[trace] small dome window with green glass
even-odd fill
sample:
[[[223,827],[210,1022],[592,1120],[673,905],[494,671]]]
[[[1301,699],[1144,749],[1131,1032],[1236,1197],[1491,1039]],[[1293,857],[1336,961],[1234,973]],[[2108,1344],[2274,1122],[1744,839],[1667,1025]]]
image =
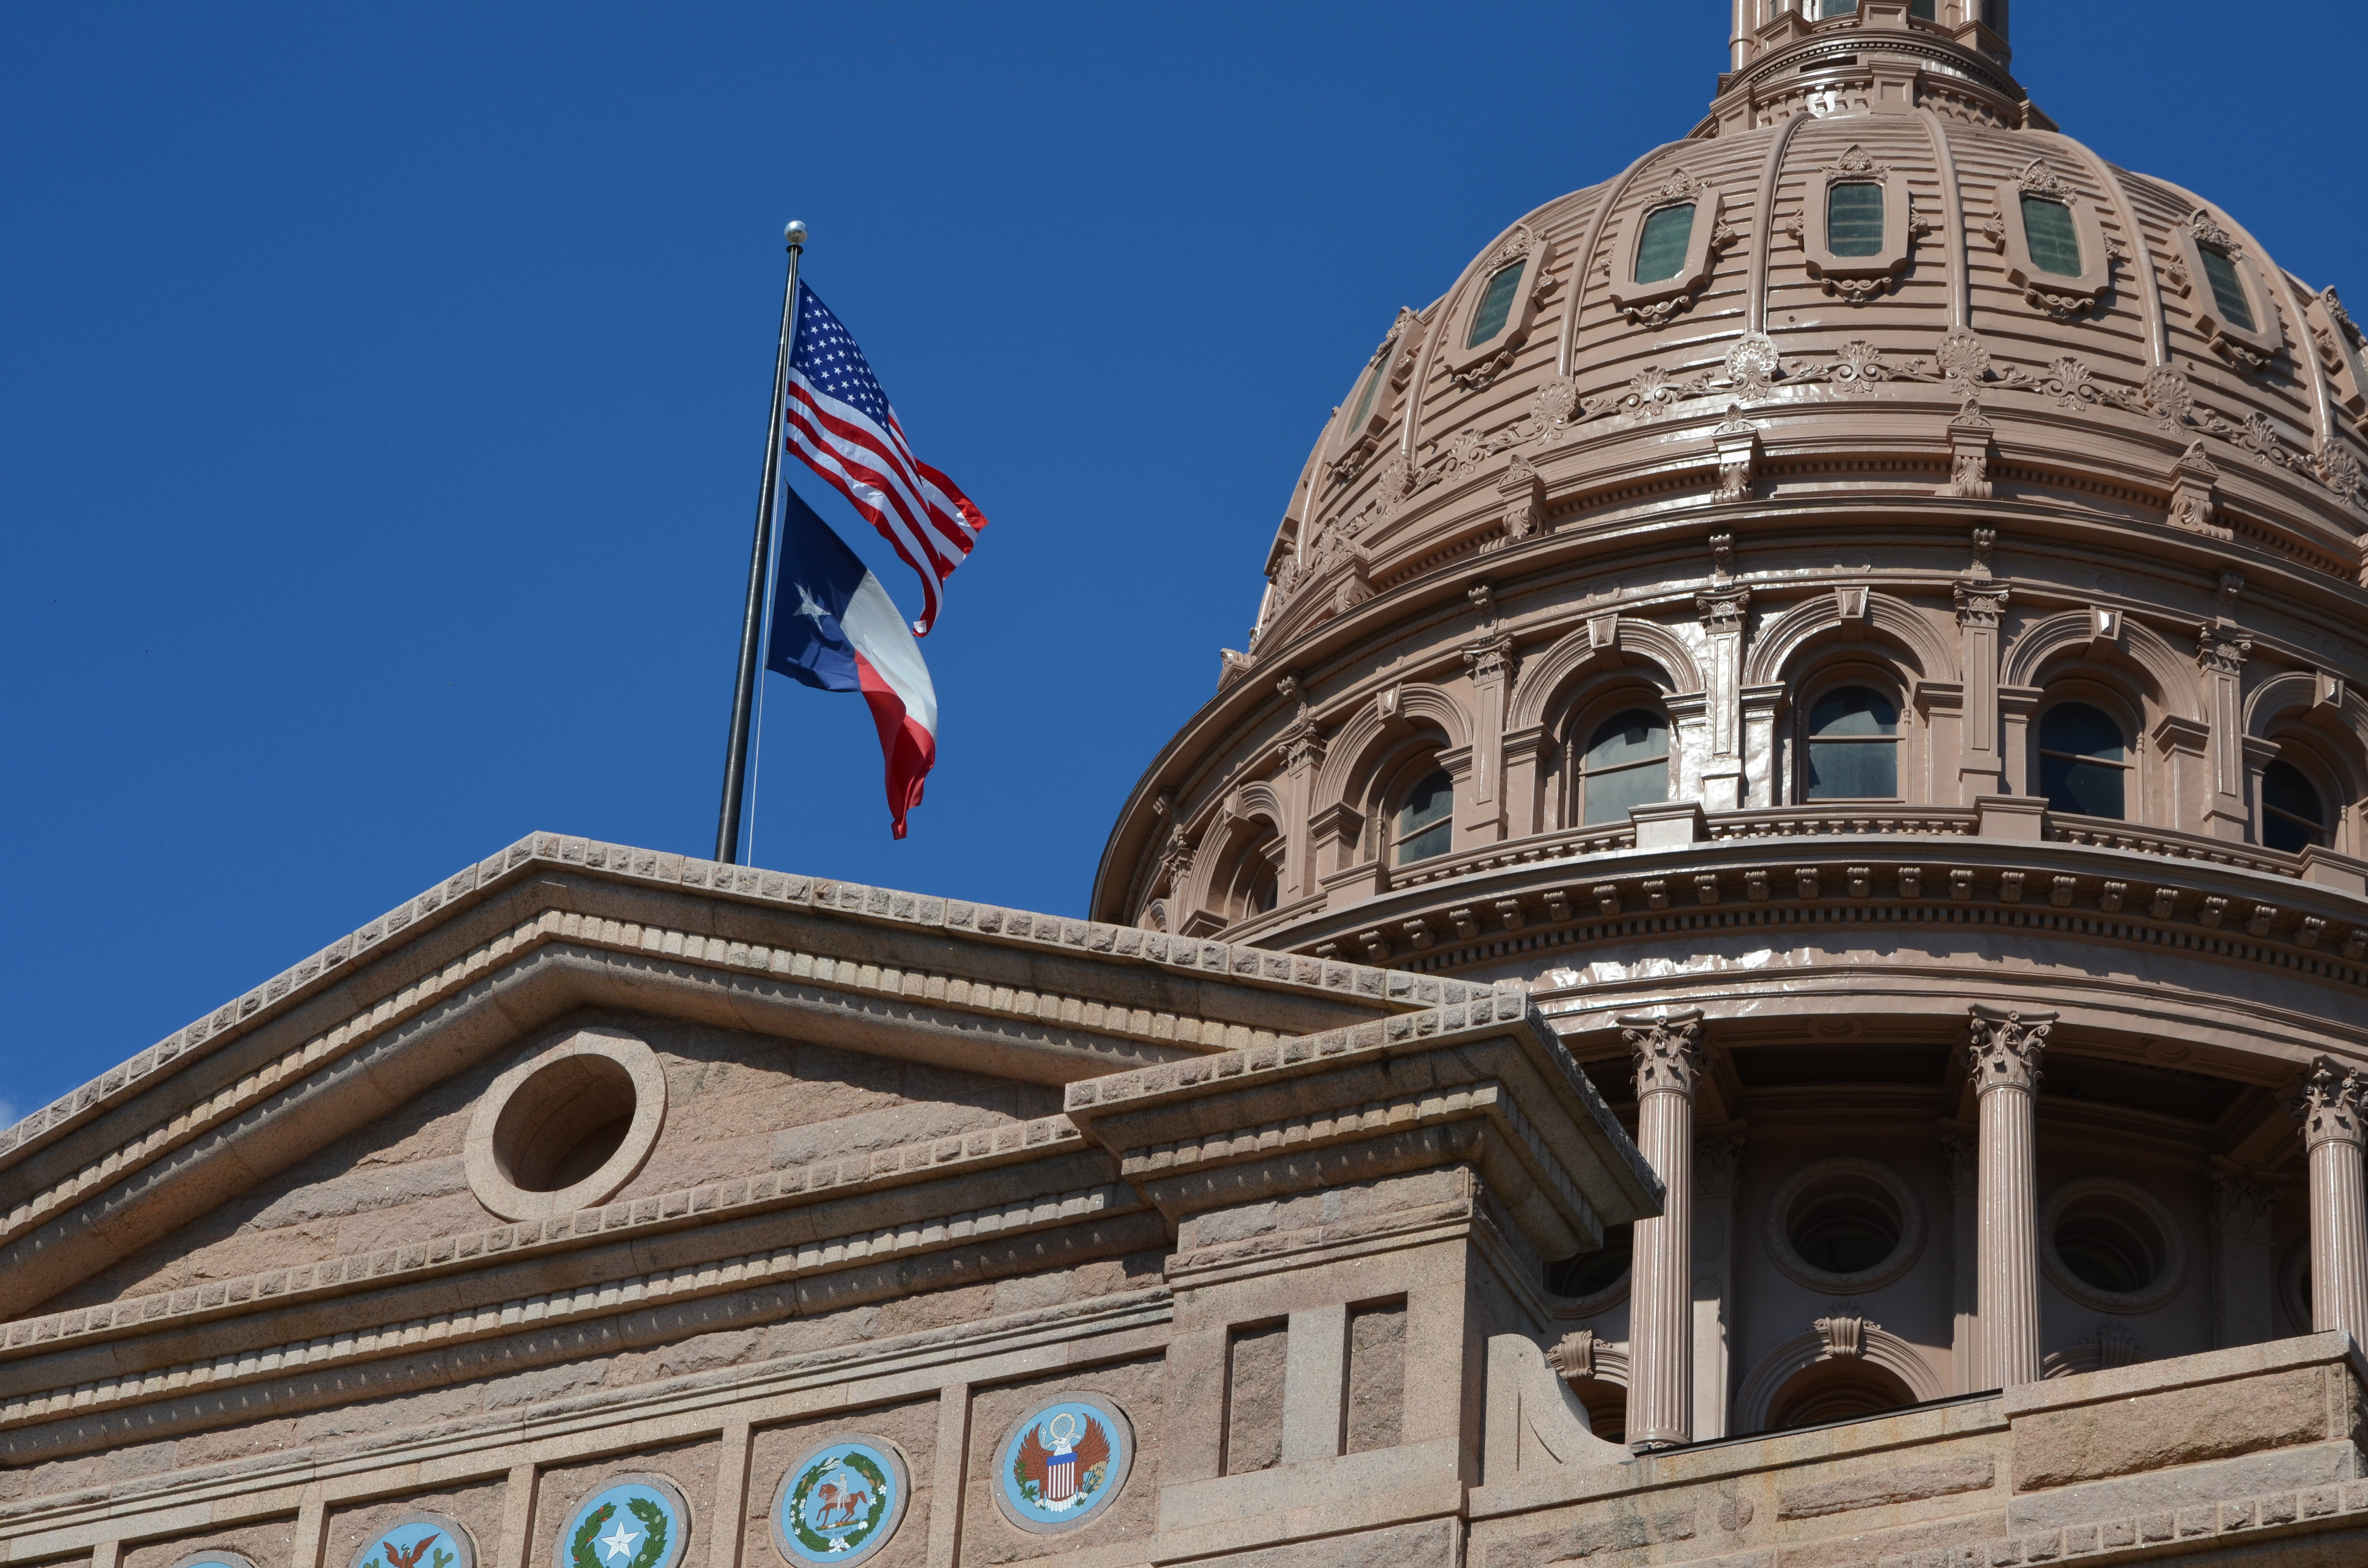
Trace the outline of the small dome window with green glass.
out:
[[[1847,686],[1827,692],[1810,707],[1804,784],[1806,800],[1896,799],[1898,795],[1897,737],[1898,708],[1889,698],[1865,686]]]
[[[1881,255],[1884,248],[1884,187],[1879,181],[1851,180],[1835,183],[1827,189],[1827,249],[1838,258]]]
[[[2026,191],[2021,194],[2021,210],[2032,264],[2040,270],[2055,276],[2078,278],[2082,275],[2083,262],[2078,230],[2070,206],[2065,201]]]
[[[1686,262],[1696,210],[1696,203],[1687,202],[1662,207],[1647,214],[1641,228],[1633,277],[1637,284],[1659,282],[1677,276]]]
[[[1450,774],[1442,767],[1424,776],[1409,790],[1397,813],[1394,836],[1395,864],[1405,865],[1447,852],[1452,846],[1452,830],[1453,786]]]
[[[1517,291],[1529,262],[1524,258],[1506,265],[1489,277],[1474,314],[1465,347],[1473,349],[1489,341],[1504,330],[1517,298]]]
[[[1352,405],[1352,412],[1344,428],[1345,436],[1352,441],[1363,434],[1367,419],[1372,409],[1379,389],[1386,376],[1391,359],[1391,351],[1385,347],[1365,372]]]
[[[2040,721],[2040,790],[2053,811],[2119,820],[2126,815],[2127,780],[2131,767],[2122,728],[2107,714],[2088,703],[2062,702],[2049,709]]]
[[[2248,333],[2258,331],[2257,321],[2236,261],[2226,250],[2205,244],[2198,247],[2205,274],[2216,304],[2232,326]]]
[[[1669,728],[1666,718],[1648,710],[1637,709],[1623,712],[1597,726],[1579,759],[1583,824],[1588,824],[1625,821],[1632,806],[1665,801],[1668,797]]]

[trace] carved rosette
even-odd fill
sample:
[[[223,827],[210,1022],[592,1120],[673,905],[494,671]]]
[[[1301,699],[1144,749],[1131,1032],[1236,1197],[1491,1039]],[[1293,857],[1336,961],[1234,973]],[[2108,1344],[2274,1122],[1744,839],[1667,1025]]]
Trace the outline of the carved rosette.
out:
[[[1701,1074],[1708,1067],[1709,1049],[1701,1037],[1702,1014],[1698,1009],[1663,1016],[1622,1017],[1617,1020],[1632,1053],[1639,1098],[1654,1094],[1675,1093],[1692,1097]]]
[[[1975,1076],[1978,1095],[2007,1087],[2034,1093],[2041,1077],[2041,1063],[2055,1017],[2055,1014],[2028,1014],[1975,1004],[1969,1012],[1969,1071]]]
[[[2315,1059],[2305,1076],[2300,1096],[2289,1103],[2288,1108],[2302,1123],[2306,1148],[2332,1141],[2360,1145],[2368,1141],[2363,1135],[2363,1115],[2368,1115],[2368,1074],[2322,1055]]]

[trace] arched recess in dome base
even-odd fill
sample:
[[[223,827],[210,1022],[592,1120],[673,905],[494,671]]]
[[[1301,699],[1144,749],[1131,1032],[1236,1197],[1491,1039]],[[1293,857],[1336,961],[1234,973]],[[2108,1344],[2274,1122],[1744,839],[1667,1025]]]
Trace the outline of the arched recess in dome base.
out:
[[[2283,719],[2343,744],[2321,748],[2323,759],[2349,774],[2339,780],[2350,799],[2332,803],[2348,821],[2360,796],[2368,790],[2368,704],[2348,691],[2335,701],[2320,701],[2322,676],[2316,671],[2287,671],[2267,680],[2246,698],[2243,717],[2244,734],[2255,740],[2270,741],[2271,727]],[[2339,835],[2338,847],[2346,847]]]
[[[1700,692],[1704,685],[1693,654],[1675,634],[1653,622],[1619,618],[1611,647],[1596,641],[1593,627],[1585,625],[1561,638],[1543,653],[1527,661],[1510,700],[1505,723],[1508,732],[1519,732],[1543,723],[1560,692],[1593,660],[1615,652],[1622,658],[1633,653],[1656,671],[1666,695],[1674,697]]]
[[[1795,1375],[1815,1366],[1848,1358],[1835,1354],[1828,1335],[1814,1329],[1781,1344],[1753,1369],[1737,1394],[1731,1430],[1740,1435],[1764,1431],[1774,1398]],[[1910,1392],[1916,1403],[1940,1398],[1947,1392],[1923,1356],[1908,1342],[1873,1323],[1859,1325],[1862,1359],[1897,1377]]]
[[[1335,735],[1317,777],[1310,808],[1314,811],[1326,810],[1361,791],[1371,781],[1376,752],[1394,745],[1415,728],[1428,723],[1444,733],[1447,751],[1471,745],[1472,724],[1459,703],[1442,689],[1427,684],[1406,683],[1383,691],[1358,709]]]
[[[1925,619],[1903,600],[1879,592],[1845,586],[1804,600],[1765,623],[1747,655],[1741,682],[1745,686],[1769,685],[1782,679],[1789,663],[1812,642],[1829,632],[1845,632],[1852,622],[1842,614],[1842,596],[1856,592],[1865,593],[1864,631],[1882,635],[1907,650],[1921,680],[1951,682],[1959,678],[1956,659]]]
[[[1244,784],[1225,797],[1222,806],[1206,825],[1181,889],[1172,890],[1171,906],[1183,911],[1211,910],[1223,879],[1230,879],[1241,855],[1258,834],[1258,824],[1263,822],[1275,836],[1288,837],[1288,816],[1281,800],[1268,782],[1255,781]]]
[[[2193,662],[2182,658],[2153,630],[2123,615],[2119,638],[2103,640],[2119,655],[2136,665],[2153,684],[2155,696],[2166,710],[2194,722],[2203,722],[2203,694]],[[2003,687],[2039,686],[2039,676],[2048,662],[2062,653],[2089,652],[2096,643],[2093,611],[2078,610],[2052,615],[2025,627],[2007,649],[2001,663],[1999,683]]]

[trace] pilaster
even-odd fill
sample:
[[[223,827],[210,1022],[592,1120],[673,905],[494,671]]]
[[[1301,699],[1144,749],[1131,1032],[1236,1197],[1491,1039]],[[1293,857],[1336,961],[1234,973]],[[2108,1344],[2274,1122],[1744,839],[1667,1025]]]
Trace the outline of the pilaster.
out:
[[[1693,1284],[1693,1437],[1698,1442],[1721,1437],[1728,1434],[1732,1378],[1733,1335],[1736,1325],[1735,1277],[1735,1209],[1746,1144],[1745,1127],[1738,1121],[1699,1136],[1695,1147],[1696,1198],[1694,1203],[1696,1239]]]
[[[1954,595],[1961,636],[1961,664],[1964,691],[1956,800],[1962,806],[1980,795],[2005,792],[2005,779],[1998,701],[1999,627],[2009,593],[2008,585],[1986,575],[1958,581]]]
[[[2251,648],[2251,634],[2224,620],[2204,627],[2199,638],[2197,660],[2207,689],[2211,798],[2203,813],[2203,831],[2219,838],[2241,843],[2248,835],[2249,815],[2246,802],[2241,693],[2242,668]]]
[[[1698,595],[1695,602],[1707,637],[1708,657],[1705,662],[1708,759],[1702,769],[1701,797],[1705,811],[1740,810],[1745,801],[1745,725],[1740,678],[1750,590],[1724,580],[1723,574],[1707,592]]]
[[[1994,1386],[1986,1380],[1978,1318],[1979,1202],[1977,1132],[1958,1123],[1944,1123],[1941,1134],[1952,1200],[1951,1261],[1952,1265],[1952,1368],[1955,1392],[1973,1392]]]
[[[1505,808],[1499,797],[1507,694],[1516,665],[1513,637],[1500,632],[1463,647],[1462,655],[1473,685],[1474,736],[1468,784],[1468,805],[1458,812],[1468,829],[1484,829],[1494,824],[1497,837],[1504,833]],[[1459,787],[1459,803],[1467,799],[1464,788]]]
[[[2272,1231],[2275,1188],[2271,1184],[2231,1170],[2214,1170],[2207,1175],[2207,1208],[2214,1346],[2225,1348],[2264,1342],[2275,1336],[2271,1321]]]

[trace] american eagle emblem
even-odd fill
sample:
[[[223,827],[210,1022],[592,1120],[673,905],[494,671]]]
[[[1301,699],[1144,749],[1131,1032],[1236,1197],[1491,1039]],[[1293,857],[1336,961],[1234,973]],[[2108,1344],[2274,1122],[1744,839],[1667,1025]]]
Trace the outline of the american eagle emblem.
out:
[[[1032,1484],[1034,1502],[1047,1512],[1064,1512],[1085,1502],[1099,1489],[1107,1474],[1111,1448],[1107,1429],[1091,1416],[1062,1411],[1026,1430],[1013,1460],[1014,1478],[1025,1495]]]

